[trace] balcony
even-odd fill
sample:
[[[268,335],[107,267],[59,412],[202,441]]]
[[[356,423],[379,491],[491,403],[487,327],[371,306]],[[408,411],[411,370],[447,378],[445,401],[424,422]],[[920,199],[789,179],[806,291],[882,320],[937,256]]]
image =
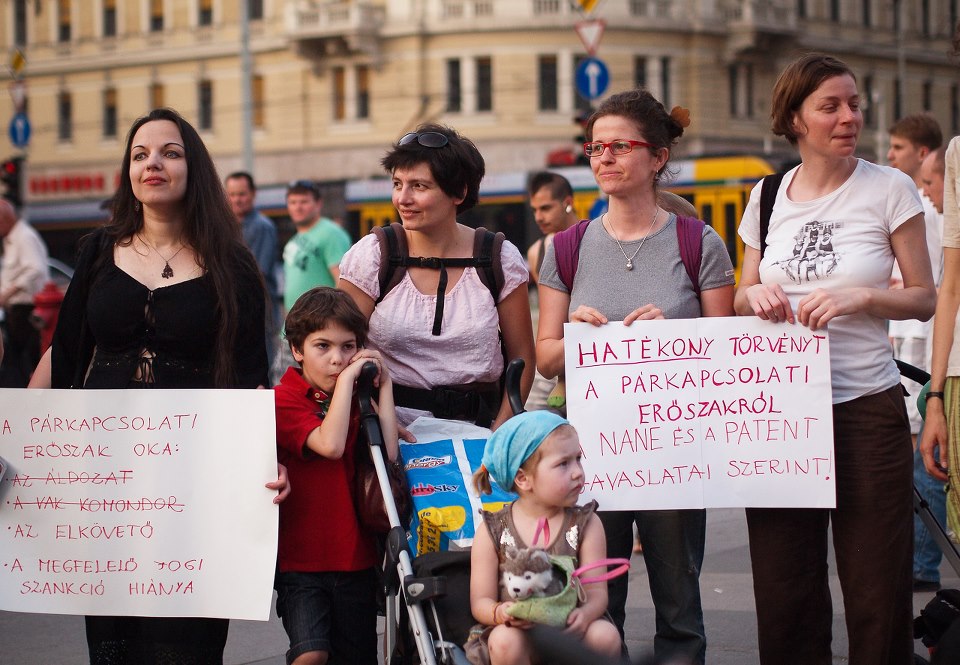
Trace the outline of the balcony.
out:
[[[288,3],[285,18],[286,36],[301,56],[317,59],[327,56],[365,54],[377,59],[380,52],[381,29],[385,21],[385,8],[368,1],[353,1],[345,0],[328,2],[302,0]]]
[[[732,59],[749,52],[765,52],[775,47],[781,48],[798,34],[795,5],[788,0],[728,0],[719,2],[718,10],[728,28],[727,55]]]

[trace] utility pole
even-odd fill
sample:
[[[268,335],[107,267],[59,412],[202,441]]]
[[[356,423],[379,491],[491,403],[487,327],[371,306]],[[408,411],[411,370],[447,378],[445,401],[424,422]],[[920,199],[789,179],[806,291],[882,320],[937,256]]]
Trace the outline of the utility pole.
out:
[[[254,158],[252,138],[252,86],[251,82],[252,72],[252,60],[250,51],[249,16],[248,0],[240,0],[241,54],[241,104],[242,116],[241,129],[243,136],[243,169],[253,175],[254,167]]]

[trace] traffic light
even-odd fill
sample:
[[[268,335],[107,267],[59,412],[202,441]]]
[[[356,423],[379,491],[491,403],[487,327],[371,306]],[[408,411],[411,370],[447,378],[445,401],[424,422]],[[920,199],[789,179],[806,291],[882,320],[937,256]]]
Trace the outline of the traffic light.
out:
[[[22,206],[22,166],[23,158],[18,156],[10,158],[0,164],[0,180],[6,189],[2,197],[17,207]]]

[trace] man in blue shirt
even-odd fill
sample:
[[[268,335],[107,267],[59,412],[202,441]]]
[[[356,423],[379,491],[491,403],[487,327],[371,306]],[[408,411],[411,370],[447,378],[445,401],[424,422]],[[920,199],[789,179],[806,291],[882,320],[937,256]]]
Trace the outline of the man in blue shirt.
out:
[[[225,181],[225,190],[234,214],[241,225],[244,241],[254,256],[263,276],[268,294],[267,348],[268,360],[272,372],[279,345],[279,334],[281,323],[280,295],[277,275],[278,251],[278,239],[276,227],[270,220],[256,210],[254,205],[256,188],[253,178],[248,172],[239,171],[229,174]]]

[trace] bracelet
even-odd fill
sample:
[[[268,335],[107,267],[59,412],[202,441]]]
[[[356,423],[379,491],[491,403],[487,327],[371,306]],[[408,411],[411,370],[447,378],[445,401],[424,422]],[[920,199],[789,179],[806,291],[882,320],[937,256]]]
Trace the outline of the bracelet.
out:
[[[944,392],[940,391],[928,391],[926,394],[926,399],[935,398],[942,400],[944,400]]]
[[[499,625],[502,623],[497,620],[497,613],[499,609],[504,603],[501,601],[495,603],[493,610],[493,625]]]

